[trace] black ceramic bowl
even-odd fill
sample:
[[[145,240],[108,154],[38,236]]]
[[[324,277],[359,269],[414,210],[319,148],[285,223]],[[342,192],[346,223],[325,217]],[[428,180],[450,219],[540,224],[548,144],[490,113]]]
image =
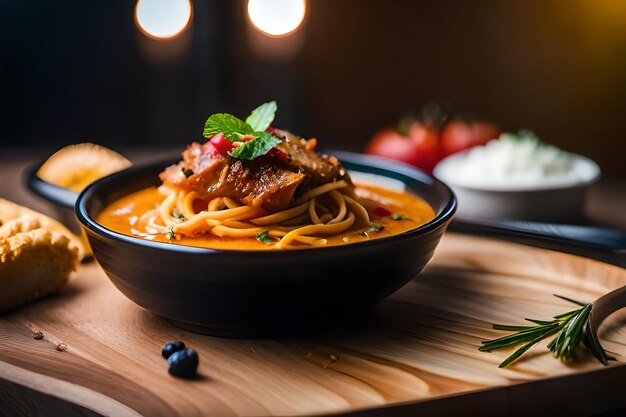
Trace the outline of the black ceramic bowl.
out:
[[[143,188],[159,184],[158,173],[175,161],[165,161],[145,166],[131,168],[96,181],[81,193],[75,205],[77,217],[85,229],[95,257],[116,287],[134,302],[186,329],[203,333],[227,336],[257,336],[295,331],[323,321],[366,309],[393,293],[417,275],[431,258],[456,209],[455,197],[448,187],[432,177],[404,164],[358,154],[334,152],[348,170],[375,174],[404,182],[407,189],[421,196],[429,202],[437,213],[435,219],[420,227],[398,235],[341,246],[280,251],[218,250],[147,241],[114,232],[100,225],[95,219],[104,206],[121,197]]]
[[[79,235],[81,234],[81,226],[76,217],[74,211],[74,207],[78,196],[78,192],[47,182],[36,175],[43,162],[33,166],[26,170],[24,177],[27,187],[34,193],[48,202],[51,206],[53,210],[53,216],[67,227],[73,232]]]

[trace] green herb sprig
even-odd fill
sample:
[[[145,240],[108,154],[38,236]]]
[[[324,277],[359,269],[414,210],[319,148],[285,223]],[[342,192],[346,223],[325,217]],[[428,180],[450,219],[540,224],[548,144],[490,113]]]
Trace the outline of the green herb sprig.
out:
[[[269,132],[263,132],[254,139],[245,143],[229,152],[229,155],[237,159],[248,160],[252,160],[259,156],[264,155],[270,151],[275,146],[281,143],[280,139],[279,139]]]
[[[265,244],[270,244],[274,242],[274,241],[269,235],[269,231],[264,231],[256,234],[256,240]]]
[[[271,101],[261,105],[252,111],[250,115],[246,118],[245,122],[255,131],[265,131],[271,124],[274,119],[277,109],[277,105],[275,101]]]
[[[181,170],[185,177],[188,178],[193,175],[194,175],[194,171],[193,170],[189,168],[184,168],[184,166]]]
[[[225,138],[231,141],[241,141],[244,136],[254,134],[255,130],[250,125],[233,115],[226,113],[218,113],[210,116],[205,123],[203,134],[206,138],[210,138],[219,133],[223,133]]]
[[[384,226],[378,223],[370,223],[369,227],[367,229],[357,232],[359,234],[363,236],[368,236],[368,233],[375,232],[379,232],[383,230]]]
[[[253,160],[259,156],[267,154],[271,149],[281,143],[281,140],[271,133],[266,131],[274,119],[278,104],[274,101],[263,104],[253,110],[249,116],[244,121],[228,113],[219,113],[211,115],[207,120],[205,124],[203,134],[206,138],[210,138],[219,133],[223,133],[226,139],[233,142],[244,142],[239,146],[230,151],[229,155],[236,159],[247,160]],[[244,138],[251,140],[244,141]]]
[[[500,369],[506,367],[517,360],[538,342],[556,334],[556,336],[547,346],[555,358],[565,361],[572,361],[577,359],[582,342],[602,364],[607,365],[608,361],[614,359],[608,355],[593,338],[588,328],[589,315],[593,304],[587,304],[554,294],[559,298],[580,306],[580,308],[554,316],[552,320],[524,319],[535,325],[529,326],[522,326],[494,324],[493,329],[511,331],[515,333],[492,340],[482,342],[483,346],[479,347],[479,351],[488,351],[511,346],[522,345],[499,365]]]
[[[179,212],[177,208],[174,208],[172,212],[172,216],[177,220],[185,221],[185,216],[181,213]]]
[[[371,223],[369,228],[365,231],[368,232],[378,232],[383,230],[384,228],[385,227],[378,223]]]

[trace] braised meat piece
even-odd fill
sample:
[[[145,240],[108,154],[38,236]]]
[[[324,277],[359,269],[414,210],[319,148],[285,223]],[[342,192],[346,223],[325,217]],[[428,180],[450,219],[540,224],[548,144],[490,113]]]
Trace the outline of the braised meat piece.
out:
[[[350,181],[346,171],[336,161],[320,155],[306,147],[307,142],[286,132],[276,130],[275,134],[284,140],[278,147],[288,154],[287,161],[265,155],[250,161],[236,159],[229,156],[216,154],[209,141],[205,144],[193,143],[182,153],[183,159],[178,164],[168,167],[160,175],[161,180],[168,186],[188,191],[196,191],[201,198],[209,200],[216,197],[227,197],[239,200],[250,206],[261,207],[270,212],[274,212],[288,208],[293,198],[311,188],[334,180],[345,179]]]
[[[182,153],[183,160],[178,163],[167,168],[159,175],[163,183],[173,188],[177,188],[187,191],[196,191],[203,197],[207,196],[208,190],[216,184],[219,180],[220,174],[228,162],[225,158],[214,155],[210,143],[201,144],[194,142]]]
[[[305,173],[309,177],[310,183],[308,184],[312,187],[324,184],[333,180],[337,180],[342,179],[347,176],[344,168],[333,158],[325,157],[314,151],[314,149],[309,150],[307,147],[307,140],[284,130],[274,129],[274,134],[284,139],[284,143],[278,145],[278,148],[284,150],[290,157],[287,163],[292,169]]]

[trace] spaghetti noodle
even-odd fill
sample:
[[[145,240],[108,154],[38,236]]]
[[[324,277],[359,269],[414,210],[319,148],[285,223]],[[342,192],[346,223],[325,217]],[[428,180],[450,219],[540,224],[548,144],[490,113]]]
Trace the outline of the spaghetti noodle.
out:
[[[293,202],[291,206],[278,212],[270,213],[260,207],[253,207],[227,197],[216,197],[206,201],[200,198],[197,192],[180,190],[162,184],[158,191],[165,197],[159,207],[143,214],[133,228],[140,233],[164,233],[177,240],[188,237],[210,234],[220,237],[238,238],[258,236],[262,233],[269,240],[265,243],[273,243],[277,249],[284,249],[302,245],[315,246],[324,246],[327,242],[324,236],[335,235],[346,231],[354,227],[367,227],[370,223],[368,211],[354,198],[351,185],[343,179],[318,186],[309,190]]]

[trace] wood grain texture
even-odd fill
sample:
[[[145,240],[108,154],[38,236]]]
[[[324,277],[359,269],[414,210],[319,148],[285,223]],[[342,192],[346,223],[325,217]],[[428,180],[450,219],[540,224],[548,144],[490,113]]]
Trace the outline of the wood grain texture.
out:
[[[506,370],[496,367],[511,350],[482,353],[477,350],[481,341],[502,334],[489,328],[492,322],[519,323],[523,317],[547,318],[572,307],[550,294],[556,293],[588,302],[611,289],[626,284],[626,270],[582,258],[496,241],[449,234],[445,237],[432,263],[420,276],[383,303],[362,322],[340,328],[329,326],[329,331],[274,340],[244,340],[215,338],[185,332],[132,303],[116,290],[96,264],[82,266],[64,293],[0,317],[0,378],[73,402],[104,415],[184,416],[203,415],[300,415],[346,413],[360,410],[368,415],[381,408],[393,415],[393,410],[449,410],[464,397],[488,401],[492,412],[515,406],[528,386],[568,386],[568,381],[603,381],[624,376],[624,366],[603,367],[592,360],[570,366],[553,359],[543,347],[532,350],[531,357]],[[170,377],[160,351],[164,342],[180,339],[200,353],[199,379],[188,381]],[[601,328],[602,343],[622,361],[626,352],[626,314],[617,313]],[[38,329],[46,335],[44,340],[34,340],[33,335]],[[64,353],[55,349],[60,341],[69,347]],[[511,398],[511,389],[518,387],[519,397]]]

